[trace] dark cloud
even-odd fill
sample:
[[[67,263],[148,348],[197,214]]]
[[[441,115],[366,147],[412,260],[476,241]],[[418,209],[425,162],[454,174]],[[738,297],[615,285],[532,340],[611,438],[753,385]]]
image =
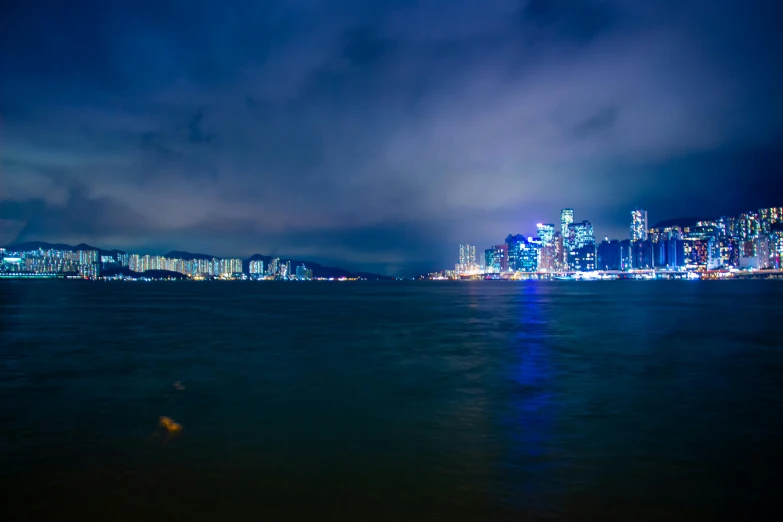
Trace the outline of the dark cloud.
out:
[[[599,134],[612,128],[617,120],[620,111],[615,107],[608,107],[598,111],[596,114],[577,124],[574,130],[574,134],[578,137],[585,138],[595,134]]]
[[[682,214],[718,214],[783,202],[780,184],[783,107],[779,3],[763,1],[753,7],[731,1],[538,0],[474,2],[407,1],[203,2],[171,0],[159,2],[3,2],[0,36],[0,223],[22,239],[74,240],[120,247],[200,249],[220,254],[270,252],[401,272],[451,264],[456,243],[498,244],[508,232],[531,234],[537,221],[556,222],[560,207],[575,207],[578,219],[592,219],[599,235],[625,236],[627,211],[635,205],[647,205],[652,221]]]

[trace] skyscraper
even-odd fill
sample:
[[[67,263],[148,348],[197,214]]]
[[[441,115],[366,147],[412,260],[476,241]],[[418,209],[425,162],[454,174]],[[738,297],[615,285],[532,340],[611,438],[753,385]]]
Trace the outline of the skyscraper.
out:
[[[520,251],[526,246],[527,242],[526,238],[520,234],[514,235],[509,234],[505,241],[507,248],[508,270],[515,271],[519,269]]]
[[[772,207],[774,208],[759,209],[760,232],[764,235],[768,235],[772,229],[772,225],[783,222],[783,207]]]
[[[572,245],[570,234],[569,227],[574,221],[574,209],[570,208],[561,209],[561,218],[560,222],[561,226],[562,248],[562,259],[559,260],[562,267],[567,268],[568,262],[568,255]]]
[[[566,235],[569,224],[573,223],[574,219],[574,209],[570,208],[565,208],[561,210],[561,234]]]
[[[758,236],[759,230],[759,213],[751,211],[752,212],[746,212],[739,215],[737,226],[740,239],[746,241],[754,240]]]
[[[593,227],[590,221],[584,220],[585,221],[569,224],[568,229],[571,240],[569,245],[571,249],[580,248],[589,244],[595,244],[595,240],[593,231]]]
[[[543,224],[539,223],[537,226],[538,237],[542,243],[539,250],[538,269],[545,271],[551,271],[555,270],[557,265],[556,261],[555,228],[555,224]]]
[[[474,245],[464,244],[460,244],[458,271],[468,271],[476,269],[476,254]]]
[[[485,250],[485,271],[492,273],[499,273],[507,271],[507,254],[508,250],[506,244],[502,244]]]
[[[639,241],[643,241],[647,240],[648,226],[647,211],[637,208],[631,212],[630,235],[631,242]]]
[[[249,262],[249,273],[252,275],[263,275],[264,271],[263,260],[253,260]]]

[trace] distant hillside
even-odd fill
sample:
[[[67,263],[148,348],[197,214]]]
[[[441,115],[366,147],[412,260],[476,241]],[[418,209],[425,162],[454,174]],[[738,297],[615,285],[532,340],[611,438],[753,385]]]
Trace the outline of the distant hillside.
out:
[[[140,272],[131,271],[128,267],[112,266],[106,268],[101,271],[101,276],[112,277],[121,275],[127,277],[131,277],[136,278],[140,277],[161,278],[166,278],[187,279],[187,276],[178,272],[175,272],[163,270],[148,270],[140,273]]]
[[[702,221],[710,221],[714,218],[700,217],[685,217],[683,218],[679,218],[671,219],[659,222],[650,228],[663,228],[670,227],[674,226],[685,227],[695,226],[697,222]]]
[[[163,257],[172,258],[177,258],[185,260],[210,260],[219,256],[210,255],[199,253],[192,253],[181,251],[170,251]]]
[[[28,251],[41,249],[46,250],[78,251],[81,250],[93,250],[98,251],[102,255],[112,255],[126,252],[119,250],[108,250],[81,243],[77,245],[72,245],[57,243],[51,243],[39,241],[28,241],[30,242],[25,242],[10,244],[4,247],[8,251]]]
[[[284,258],[280,258],[281,262],[290,261],[292,271],[295,271],[295,267],[303,265],[312,270],[314,278],[337,278],[344,277],[349,278],[360,277],[371,280],[393,280],[392,277],[366,272],[355,273],[339,268],[323,266],[315,262]],[[243,271],[248,272],[250,261],[263,261],[265,270],[274,257],[259,254],[255,254],[243,262]]]
[[[371,280],[393,280],[392,277],[371,273],[363,272],[355,273],[339,268],[323,266],[317,263],[287,258],[281,258],[282,262],[290,261],[293,272],[296,266],[304,265],[313,271],[313,277],[328,278],[338,278],[343,277],[350,278],[359,277]],[[47,250],[51,249],[68,251],[89,250],[97,250],[101,255],[110,256],[126,252],[118,250],[107,250],[87,245],[83,243],[78,245],[56,244],[38,241],[33,241],[13,244],[3,247],[9,251],[26,251],[42,249]],[[219,256],[200,253],[193,253],[182,251],[171,251],[164,255],[169,258],[178,258],[186,260],[210,260]],[[265,269],[274,257],[256,254],[243,261],[243,271],[248,274],[250,261],[258,260],[263,261]],[[124,273],[121,268],[112,268],[117,274]],[[128,271],[126,275],[138,275],[138,273]],[[104,272],[111,276],[115,272]]]

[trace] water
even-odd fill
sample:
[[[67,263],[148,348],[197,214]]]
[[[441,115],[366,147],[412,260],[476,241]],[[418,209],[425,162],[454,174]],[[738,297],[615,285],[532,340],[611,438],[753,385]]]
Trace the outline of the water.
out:
[[[28,520],[446,520],[702,520],[756,514],[777,502],[783,453],[783,285],[776,281],[652,282],[180,283],[5,282],[0,283],[0,485],[6,499],[2,511],[21,514]],[[185,426],[180,436],[165,437],[156,425],[163,414]]]

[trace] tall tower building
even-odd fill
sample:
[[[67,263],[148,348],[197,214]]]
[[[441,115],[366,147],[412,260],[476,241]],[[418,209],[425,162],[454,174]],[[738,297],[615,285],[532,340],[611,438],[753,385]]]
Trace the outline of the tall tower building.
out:
[[[539,223],[537,226],[537,233],[541,243],[539,251],[538,269],[546,271],[554,271],[557,265],[556,260],[555,231],[555,224],[545,224]]]
[[[648,224],[647,211],[637,208],[631,212],[630,235],[631,242],[638,241],[645,241],[648,237]]]
[[[461,244],[459,254],[459,270],[471,270],[475,268],[476,264],[476,253],[474,245],[465,244]]]
[[[537,234],[542,243],[542,246],[549,246],[553,245],[554,238],[555,232],[555,224],[547,224],[537,223]]]
[[[561,233],[564,237],[567,233],[569,224],[573,223],[574,219],[574,209],[570,208],[565,208],[561,210]]]
[[[561,229],[560,231],[562,240],[562,259],[560,260],[564,268],[567,266],[568,260],[568,252],[570,251],[572,243],[572,239],[570,235],[569,225],[573,224],[574,218],[574,209],[570,208],[565,208],[561,210],[561,221],[560,219]]]

